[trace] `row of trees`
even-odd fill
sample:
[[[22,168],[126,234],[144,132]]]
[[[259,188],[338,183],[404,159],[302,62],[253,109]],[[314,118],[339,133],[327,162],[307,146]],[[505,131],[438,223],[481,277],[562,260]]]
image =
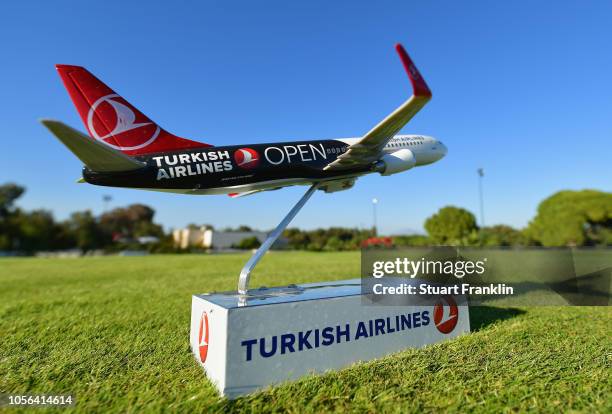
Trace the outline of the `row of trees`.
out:
[[[358,249],[363,241],[373,236],[373,232],[370,230],[354,229],[348,228],[333,227],[327,229],[305,230],[301,230],[297,228],[290,228],[285,231],[283,236],[288,240],[288,248],[298,250],[325,251],[332,251],[353,250]]]
[[[427,235],[393,236],[393,244],[400,246],[454,245],[506,246],[540,245],[549,247],[573,245],[577,246],[612,245],[612,193],[593,190],[561,191],[542,201],[538,207],[537,214],[526,228],[518,230],[506,225],[498,225],[479,228],[474,215],[467,210],[453,206],[444,207],[427,219],[424,224]],[[78,248],[84,251],[99,249],[114,250],[133,246],[140,237],[157,240],[150,248],[154,251],[173,251],[171,236],[164,233],[162,226],[153,222],[155,211],[146,205],[136,204],[123,208],[117,208],[96,217],[89,211],[74,212],[67,220],[57,222],[48,210],[24,211],[15,205],[16,200],[24,193],[25,189],[15,184],[0,185],[0,250],[13,250],[25,252]],[[332,227],[327,229],[303,230],[292,228],[285,231],[284,236],[288,242],[288,248],[298,250],[331,251],[359,249],[363,242],[375,235],[369,230]],[[252,237],[242,241],[234,247],[248,249],[259,247],[259,241]],[[248,226],[240,226],[234,231],[252,231]]]
[[[451,206],[444,207],[425,221],[425,228],[432,244],[502,246],[537,245],[549,247],[574,245],[581,246],[612,245],[612,193],[593,190],[583,190],[581,191],[561,191],[542,201],[538,207],[536,215],[524,229],[520,230],[504,225],[478,228],[475,217],[472,213],[464,209]]]
[[[401,246],[455,245],[474,246],[544,246],[548,247],[565,246],[612,246],[612,193],[590,190],[581,191],[561,191],[541,202],[536,215],[526,228],[520,230],[503,224],[479,228],[475,216],[468,210],[453,206],[445,206],[427,219],[424,225],[427,235],[393,236],[394,245]],[[296,249],[313,250],[349,250],[358,248],[364,240],[372,236],[372,232],[355,229],[330,228],[307,231],[296,229],[288,229],[284,235],[289,241],[289,247]]]
[[[136,204],[123,208],[116,208],[96,218],[90,211],[73,212],[68,219],[60,222],[56,221],[50,211],[42,210],[25,211],[15,206],[16,200],[25,192],[24,188],[15,184],[0,185],[0,250],[13,250],[27,253],[46,250],[60,250],[78,248],[84,251],[99,249],[120,249],[135,243],[138,238],[146,236],[164,242],[168,241],[162,227],[153,222],[154,210],[146,205]]]

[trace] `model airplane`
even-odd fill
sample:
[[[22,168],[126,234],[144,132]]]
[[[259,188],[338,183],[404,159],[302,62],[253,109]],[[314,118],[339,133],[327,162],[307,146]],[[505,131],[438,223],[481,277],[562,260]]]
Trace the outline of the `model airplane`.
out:
[[[85,164],[80,181],[97,185],[122,187],[188,194],[227,194],[234,197],[296,185],[310,185],[308,190],[267,238],[241,271],[237,292],[246,296],[250,274],[255,266],[315,191],[335,192],[351,188],[358,177],[375,172],[388,176],[437,161],[446,155],[447,149],[441,142],[429,136],[417,135],[395,135],[431,98],[431,92],[414,64],[402,46],[398,44],[396,48],[406,70],[413,88],[412,96],[362,137],[313,141],[303,141],[218,147],[176,136],[166,131],[81,66],[57,65],[59,73],[88,131],[88,136],[58,121],[42,120],[43,124]]]
[[[430,164],[445,156],[447,149],[440,141],[425,135],[395,135],[431,99],[431,93],[423,78],[402,46],[398,44],[396,48],[410,79],[414,92],[408,100],[362,137],[324,140],[224,146],[219,147],[175,136],[162,128],[82,67],[65,65],[56,65],[60,76],[89,132],[88,136],[58,121],[42,120],[43,124],[84,163],[81,182],[105,186],[123,187],[189,194],[228,194],[234,197],[288,186],[317,184],[317,188],[329,192],[345,190],[352,187],[358,177],[374,172],[387,176],[408,170],[414,167]]]

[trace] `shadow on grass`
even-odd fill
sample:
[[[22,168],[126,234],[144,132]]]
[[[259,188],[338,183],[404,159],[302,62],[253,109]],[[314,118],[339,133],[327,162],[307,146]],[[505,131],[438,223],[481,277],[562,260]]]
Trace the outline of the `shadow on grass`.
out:
[[[472,332],[478,331],[496,322],[506,320],[520,315],[525,313],[525,311],[514,308],[507,308],[483,306],[470,306],[470,324]]]

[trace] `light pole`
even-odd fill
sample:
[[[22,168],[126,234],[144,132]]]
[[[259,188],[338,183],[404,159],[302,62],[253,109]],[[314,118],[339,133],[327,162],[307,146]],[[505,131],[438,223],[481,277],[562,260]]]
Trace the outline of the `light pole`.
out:
[[[377,212],[376,207],[378,203],[378,199],[377,198],[373,198],[372,200],[373,212],[373,236],[376,237],[377,235]]]
[[[108,205],[112,200],[112,196],[108,195],[103,195],[103,202],[104,206],[103,209],[104,211],[102,212],[106,213],[108,209]]]
[[[484,219],[484,212],[483,191],[483,183],[482,183],[484,175],[484,169],[480,167],[477,171],[478,175],[479,198],[480,210],[480,224],[481,228],[484,228],[485,224]]]

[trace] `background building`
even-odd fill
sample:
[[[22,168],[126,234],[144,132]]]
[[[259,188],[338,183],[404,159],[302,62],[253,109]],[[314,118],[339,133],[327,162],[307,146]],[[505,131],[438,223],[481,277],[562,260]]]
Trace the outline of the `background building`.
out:
[[[230,249],[237,246],[242,240],[255,237],[261,244],[265,239],[268,233],[261,231],[217,231],[208,226],[202,226],[200,227],[189,227],[181,229],[177,229],[173,231],[173,237],[174,243],[177,248],[184,249],[195,247],[219,250]]]

